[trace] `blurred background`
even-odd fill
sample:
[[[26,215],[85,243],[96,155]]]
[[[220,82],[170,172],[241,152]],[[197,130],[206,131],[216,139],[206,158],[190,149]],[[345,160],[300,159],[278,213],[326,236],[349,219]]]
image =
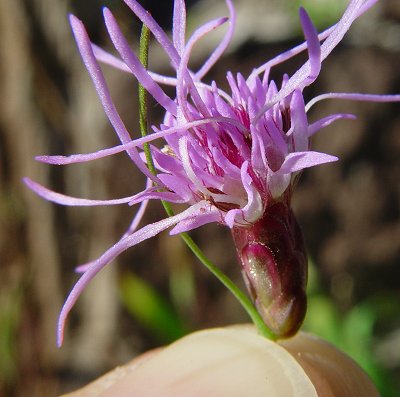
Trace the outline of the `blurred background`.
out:
[[[164,233],[125,253],[96,278],[78,301],[68,322],[64,347],[57,349],[55,339],[57,315],[68,292],[76,280],[75,266],[93,259],[119,239],[135,213],[131,207],[65,208],[43,201],[23,186],[20,178],[27,176],[59,192],[90,198],[114,198],[132,194],[143,188],[143,179],[123,154],[89,164],[58,167],[39,164],[32,159],[38,154],[67,154],[89,152],[117,144],[117,139],[105,117],[71,35],[66,15],[72,12],[84,21],[93,41],[110,50],[101,15],[102,5],[112,8],[133,46],[137,46],[140,26],[121,0],[0,0],[0,397],[37,396],[48,397],[72,390],[148,349],[168,343],[190,331],[249,321],[239,304],[197,261],[179,239]],[[400,396],[400,294],[399,281],[400,236],[399,203],[400,108],[398,104],[380,104],[327,101],[314,107],[310,115],[311,121],[334,112],[353,112],[359,117],[356,121],[342,121],[320,132],[314,139],[314,149],[339,156],[340,162],[305,170],[294,196],[294,208],[304,232],[310,258],[309,309],[304,328],[328,339],[357,360],[373,378],[384,397]],[[325,62],[318,82],[304,92],[307,98],[329,91],[380,93],[400,93],[400,3],[396,0],[383,0],[355,24],[344,41]],[[222,88],[226,71],[248,73],[255,67],[302,40],[297,11],[300,4],[307,8],[319,30],[336,22],[348,2],[335,0],[236,0],[239,23],[234,41],[222,61],[214,67],[207,78],[215,79]],[[194,239],[210,258],[234,280],[243,285],[231,238],[226,228],[212,225],[191,233]],[[136,83],[129,75],[103,67],[123,119],[131,131],[137,131]],[[227,14],[223,0],[189,1],[189,30],[212,17]],[[142,1],[166,30],[171,27],[171,1]],[[167,74],[171,72],[158,47],[153,47],[150,56],[151,69]],[[272,76],[279,84],[283,72],[293,73],[306,57],[301,56],[273,70]],[[217,34],[197,47],[192,66],[199,65],[218,39]],[[165,216],[159,203],[151,203],[143,223],[152,222]],[[151,123],[160,122],[161,110],[150,104]]]

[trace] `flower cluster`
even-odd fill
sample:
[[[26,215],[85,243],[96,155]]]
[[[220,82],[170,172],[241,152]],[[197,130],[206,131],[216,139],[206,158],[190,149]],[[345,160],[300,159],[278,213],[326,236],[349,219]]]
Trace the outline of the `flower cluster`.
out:
[[[51,191],[26,177],[25,182],[36,193],[48,200],[65,205],[141,204],[129,229],[118,242],[93,262],[80,267],[82,275],[71,292],[60,314],[59,339],[61,344],[66,317],[83,289],[93,277],[123,251],[171,227],[171,234],[182,233],[213,222],[225,225],[232,230],[245,277],[251,294],[266,322],[276,333],[285,336],[292,334],[298,329],[305,312],[306,257],[300,231],[290,209],[290,199],[295,178],[303,169],[337,160],[335,156],[310,150],[310,137],[336,120],[355,117],[349,114],[334,114],[309,124],[306,112],[319,100],[330,98],[372,101],[399,101],[400,96],[388,96],[336,93],[322,95],[305,104],[303,90],[315,81],[320,71],[322,62],[342,39],[354,21],[378,0],[351,0],[341,19],[333,26],[318,34],[305,11],[301,9],[299,14],[306,41],[256,68],[247,78],[227,72],[228,92],[219,88],[215,82],[206,84],[202,79],[225,51],[234,33],[236,14],[231,0],[225,0],[229,11],[229,17],[218,18],[198,27],[186,41],[186,13],[184,0],[175,0],[174,7],[172,39],[166,34],[152,17],[134,0],[124,0],[137,17],[148,27],[169,58],[175,74],[171,77],[158,74],[145,69],[127,42],[110,10],[104,9],[105,24],[119,57],[110,54],[90,42],[82,22],[72,15],[70,22],[83,61],[92,79],[104,109],[121,142],[118,146],[93,153],[67,156],[39,156],[38,160],[46,163],[62,165],[88,161],[125,151],[135,165],[148,178],[145,190],[130,197],[105,201],[74,198]],[[98,62],[105,63],[132,74],[165,111],[164,122],[146,137],[132,139],[114,105]],[[197,42],[209,33],[224,24],[228,25],[224,37],[198,71],[190,70],[188,64],[193,49]],[[137,229],[148,202],[152,199],[188,204],[187,209],[178,214]],[[284,75],[278,83],[269,78],[270,69],[304,51],[308,51],[308,59],[292,76]],[[157,173],[150,172],[143,152],[143,144],[162,139],[166,143],[162,149],[150,145]],[[176,98],[168,97],[161,85],[176,87]]]

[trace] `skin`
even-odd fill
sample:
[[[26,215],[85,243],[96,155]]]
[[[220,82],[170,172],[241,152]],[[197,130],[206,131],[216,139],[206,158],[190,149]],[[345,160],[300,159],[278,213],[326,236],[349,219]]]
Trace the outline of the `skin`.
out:
[[[124,366],[117,368],[85,387],[62,397],[113,397],[157,396],[170,397],[198,396],[239,397],[245,395],[251,396],[292,397],[379,397],[379,394],[370,380],[357,364],[344,354],[329,344],[309,334],[301,333],[290,339],[278,343],[272,342],[258,335],[254,327],[249,325],[206,330],[191,334],[164,348],[145,353]]]

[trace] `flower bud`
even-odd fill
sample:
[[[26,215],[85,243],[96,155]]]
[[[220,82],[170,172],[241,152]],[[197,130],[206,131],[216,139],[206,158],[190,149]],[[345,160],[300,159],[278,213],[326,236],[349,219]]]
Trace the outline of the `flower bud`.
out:
[[[284,201],[275,203],[267,208],[262,218],[252,225],[245,227],[234,227],[232,232],[238,255],[242,265],[242,272],[246,285],[259,313],[268,327],[279,337],[289,337],[296,333],[302,324],[306,310],[307,257],[300,228],[289,205]]]

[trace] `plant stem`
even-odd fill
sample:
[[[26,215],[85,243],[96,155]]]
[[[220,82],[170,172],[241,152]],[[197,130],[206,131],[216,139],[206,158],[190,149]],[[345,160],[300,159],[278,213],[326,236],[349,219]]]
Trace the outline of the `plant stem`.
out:
[[[147,107],[148,108],[147,92],[143,86],[139,83],[138,87],[139,107],[139,123],[141,134],[143,137],[147,135],[148,127]],[[139,58],[144,67],[148,69],[149,46],[150,40],[150,31],[145,24],[143,25],[141,30],[140,43],[139,54]],[[151,153],[149,144],[145,143],[143,146],[144,151],[148,168],[156,176],[156,171],[154,165]]]

